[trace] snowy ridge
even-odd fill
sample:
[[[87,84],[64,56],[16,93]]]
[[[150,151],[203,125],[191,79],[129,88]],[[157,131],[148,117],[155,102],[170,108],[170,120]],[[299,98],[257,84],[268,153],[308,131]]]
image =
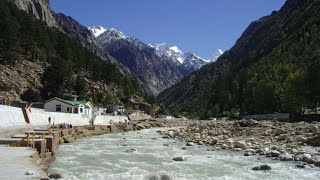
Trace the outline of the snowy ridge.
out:
[[[88,27],[88,28],[92,33],[95,37],[97,37],[106,31],[108,30],[101,26],[94,26],[92,27]]]
[[[95,37],[99,39],[99,41],[105,44],[109,44],[117,40],[125,39],[131,43],[139,48],[139,49],[150,48],[154,49],[157,56],[161,57],[165,56],[167,58],[172,60],[178,66],[182,65],[187,69],[195,70],[199,69],[204,65],[208,63],[216,61],[223,53],[222,49],[218,49],[216,53],[214,53],[213,57],[208,60],[202,58],[198,56],[191,52],[184,53],[176,46],[169,46],[165,43],[157,44],[149,44],[147,45],[138,39],[133,37],[128,37],[121,32],[113,28],[109,29],[105,28],[101,26],[94,26],[88,28],[92,33]]]

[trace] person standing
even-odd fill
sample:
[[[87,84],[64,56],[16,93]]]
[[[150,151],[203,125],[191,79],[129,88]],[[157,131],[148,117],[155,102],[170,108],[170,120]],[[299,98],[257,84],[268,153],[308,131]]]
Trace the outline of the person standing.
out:
[[[50,126],[51,124],[51,117],[49,115],[48,122]]]

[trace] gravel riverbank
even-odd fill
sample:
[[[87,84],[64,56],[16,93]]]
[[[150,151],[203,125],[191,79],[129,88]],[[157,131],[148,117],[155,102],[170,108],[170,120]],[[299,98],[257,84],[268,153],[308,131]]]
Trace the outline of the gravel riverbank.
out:
[[[165,132],[161,132],[164,136],[164,138],[169,137],[178,139],[187,143],[186,146],[203,145],[213,146],[207,149],[208,151],[212,151],[224,149],[234,151],[243,151],[244,156],[252,156],[257,155],[269,157],[275,160],[286,161],[296,161],[297,163],[296,168],[314,167],[316,166],[320,167],[320,122],[306,123],[307,122],[289,123],[274,121],[240,120],[242,121],[197,121],[185,127],[177,129],[171,129]],[[253,167],[253,170],[259,170],[259,167]]]

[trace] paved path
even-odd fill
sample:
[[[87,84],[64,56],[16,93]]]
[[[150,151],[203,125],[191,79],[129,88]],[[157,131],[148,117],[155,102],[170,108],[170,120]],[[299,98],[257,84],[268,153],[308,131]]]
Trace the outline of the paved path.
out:
[[[32,149],[27,147],[10,147],[2,145],[0,145],[0,179],[15,179],[38,179],[41,177],[46,177],[46,174],[42,171],[40,167],[36,165],[35,161],[31,156],[37,153],[36,149]],[[29,171],[31,171],[35,174],[31,175],[26,175],[24,174]]]

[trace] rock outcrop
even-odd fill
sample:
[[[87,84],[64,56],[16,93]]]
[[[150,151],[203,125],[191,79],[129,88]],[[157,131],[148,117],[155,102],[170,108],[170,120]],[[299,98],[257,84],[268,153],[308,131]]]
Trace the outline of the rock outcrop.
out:
[[[53,27],[58,27],[54,14],[55,13],[51,11],[50,7],[49,0],[9,0],[19,6],[17,7],[31,14],[38,19],[39,19],[45,22],[48,26]]]

